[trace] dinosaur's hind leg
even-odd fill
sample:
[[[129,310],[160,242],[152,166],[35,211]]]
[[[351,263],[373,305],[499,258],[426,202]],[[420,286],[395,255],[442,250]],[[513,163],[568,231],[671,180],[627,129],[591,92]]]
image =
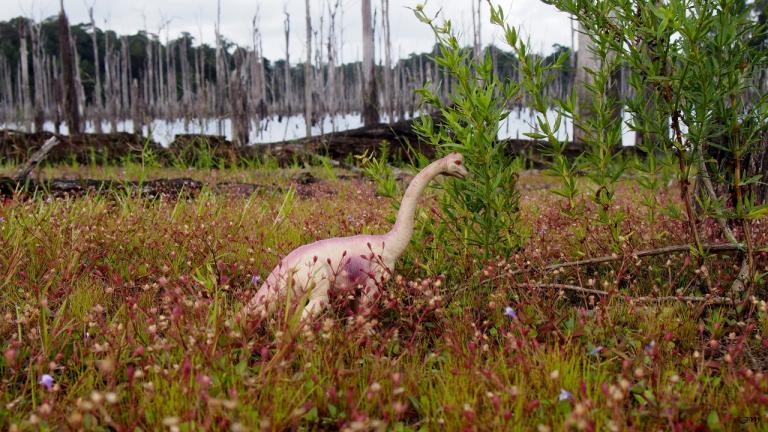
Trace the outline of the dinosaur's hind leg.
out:
[[[301,319],[304,321],[315,318],[321,313],[323,309],[329,302],[328,291],[330,287],[330,280],[324,278],[316,284],[312,289],[309,295],[309,300],[302,313]]]

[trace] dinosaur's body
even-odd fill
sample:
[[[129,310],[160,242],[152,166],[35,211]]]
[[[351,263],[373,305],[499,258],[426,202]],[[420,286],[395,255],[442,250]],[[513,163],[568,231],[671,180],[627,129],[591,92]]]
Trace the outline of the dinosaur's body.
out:
[[[467,173],[462,164],[462,157],[458,154],[452,154],[429,165],[412,180],[405,194],[394,226],[390,232],[382,235],[361,235],[321,240],[295,249],[280,261],[267,278],[249,304],[249,308],[261,312],[266,312],[275,306],[275,302],[278,297],[286,294],[289,286],[297,297],[308,293],[308,302],[302,316],[315,316],[328,301],[328,291],[332,284],[338,288],[362,287],[365,300],[371,299],[379,285],[390,278],[396,261],[406,248],[412,236],[416,205],[427,184],[437,175],[442,174],[464,177]]]

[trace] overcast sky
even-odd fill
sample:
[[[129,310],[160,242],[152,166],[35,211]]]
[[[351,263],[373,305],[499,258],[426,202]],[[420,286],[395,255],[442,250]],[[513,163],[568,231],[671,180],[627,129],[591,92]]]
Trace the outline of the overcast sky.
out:
[[[217,10],[217,0],[63,0],[71,23],[88,22],[88,6],[93,5],[97,26],[115,30],[120,34],[132,34],[141,29],[156,33],[163,23],[168,21],[171,39],[185,31],[210,44],[215,40],[214,33]],[[287,8],[291,18],[291,63],[300,62],[305,56],[305,0],[221,0],[221,28],[224,36],[240,45],[251,45],[251,20],[259,9],[260,26],[263,37],[264,55],[271,59],[284,58],[283,8]],[[570,45],[570,23],[568,16],[537,0],[498,0],[497,4],[502,5],[512,25],[522,27],[526,35],[530,37],[534,51],[550,52],[552,44]],[[432,47],[434,40],[428,28],[417,20],[410,8],[425,0],[390,0],[390,15],[393,57],[403,57],[413,52],[424,52]],[[341,0],[343,7],[344,61],[360,59],[361,54],[361,0]],[[58,13],[59,0],[2,0],[3,5],[0,9],[0,21],[22,15],[38,20]],[[455,28],[463,31],[467,44],[471,39],[471,2],[467,0],[428,0],[425,9],[432,15],[441,9],[443,17],[452,20]],[[501,32],[488,21],[488,7],[483,0],[482,35],[484,46],[493,41],[502,46]],[[319,26],[321,14],[325,12],[327,26],[328,4],[337,0],[310,0],[313,27]],[[373,7],[380,11],[381,0],[371,0]],[[165,30],[160,37],[165,38]]]

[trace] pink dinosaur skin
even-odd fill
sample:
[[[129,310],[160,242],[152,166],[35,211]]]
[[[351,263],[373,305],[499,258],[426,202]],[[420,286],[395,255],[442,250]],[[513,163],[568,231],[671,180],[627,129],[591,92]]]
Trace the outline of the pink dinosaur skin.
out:
[[[328,267],[335,274],[335,283],[345,286],[355,285],[363,282],[368,278],[371,271],[371,260],[350,256],[349,251],[356,249],[358,244],[383,244],[385,236],[381,235],[358,235],[349,237],[324,239],[313,243],[301,246],[294,250],[284,257],[272,271],[255,295],[255,300],[260,301],[266,299],[271,287],[273,291],[279,287],[278,281],[285,282],[283,279],[287,278],[288,270],[303,265]],[[342,262],[341,268],[337,271],[326,262],[320,262],[319,257],[322,251],[330,248],[340,251],[340,257],[337,263]],[[311,264],[304,257],[312,257]],[[313,260],[316,255],[318,260]]]
[[[469,174],[463,166],[463,159],[460,154],[454,153],[434,162],[420,172],[411,182],[405,194],[394,226],[388,233],[381,235],[361,235],[321,240],[295,249],[282,259],[270,274],[249,303],[247,309],[264,315],[275,307],[276,300],[292,287],[294,298],[307,294],[309,300],[301,318],[316,316],[328,302],[328,291],[331,285],[341,288],[363,287],[363,301],[370,301],[380,285],[391,277],[396,261],[406,248],[412,236],[415,212],[418,199],[430,181],[440,173],[462,178]]]

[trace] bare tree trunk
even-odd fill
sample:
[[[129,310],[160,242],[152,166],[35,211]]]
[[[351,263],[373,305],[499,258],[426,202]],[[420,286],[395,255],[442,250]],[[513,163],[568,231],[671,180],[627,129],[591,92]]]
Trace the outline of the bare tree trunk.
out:
[[[223,119],[222,115],[225,111],[226,102],[227,98],[226,94],[227,86],[227,69],[225,55],[223,48],[223,42],[220,31],[221,1],[219,0],[218,5],[217,21],[215,30],[216,34],[216,71],[215,114],[217,118],[217,133],[224,136]]]
[[[110,123],[110,133],[117,133],[117,96],[115,79],[116,75],[114,68],[116,63],[112,44],[109,37],[109,32],[105,32],[105,54],[104,59],[105,81],[105,96],[107,113]]]
[[[147,110],[149,115],[152,116],[155,97],[154,60],[154,48],[151,37],[148,31],[144,31],[147,35],[146,56],[144,82],[142,89],[144,94],[143,103]]]
[[[45,118],[44,95],[46,87],[46,75],[43,57],[44,56],[41,41],[41,25],[38,23],[31,26],[30,33],[32,44],[32,51],[34,75],[34,119],[35,131],[39,132],[43,130]]]
[[[64,98],[63,81],[61,77],[61,72],[59,68],[59,62],[55,61],[51,61],[52,77],[51,81],[53,92],[53,99],[55,103],[54,128],[55,134],[60,134],[62,119],[64,115]]]
[[[312,71],[312,92],[313,108],[312,112],[313,118],[320,128],[320,135],[325,134],[324,125],[324,117],[327,113],[327,98],[314,98],[322,92],[327,91],[327,81],[325,77],[323,64],[324,56],[323,46],[325,23],[325,14],[323,10],[320,17],[319,30],[314,31],[314,38],[315,42],[314,55],[315,59]]]
[[[163,70],[164,49],[159,38],[160,29],[158,35],[154,37],[154,41],[156,44],[156,48],[155,65],[156,69],[155,78],[157,82],[157,90],[156,111],[155,118],[166,118],[167,114],[166,110],[167,104],[167,90],[165,84],[165,74]]]
[[[121,111],[120,116],[123,118],[127,118],[129,114],[131,105],[131,91],[130,84],[132,80],[132,75],[131,77],[132,70],[128,53],[128,46],[126,37],[121,37],[121,76],[120,80],[121,86]]]
[[[480,61],[482,54],[481,23],[481,12],[482,4],[481,0],[477,0],[477,5],[475,5],[475,0],[471,0],[472,2],[472,16],[473,38],[473,54],[476,61]]]
[[[362,86],[363,108],[362,116],[364,125],[369,126],[378,124],[380,120],[378,108],[374,53],[375,49],[374,44],[374,33],[373,22],[371,12],[371,0],[362,0],[362,12],[363,56],[362,69],[363,84]]]
[[[205,63],[205,52],[199,49],[195,53],[196,80],[197,84],[196,91],[195,116],[198,120],[202,134],[207,132],[207,120],[211,115],[207,108],[213,105],[210,100],[212,91],[206,78]],[[200,30],[200,40],[202,40],[202,30]]]
[[[327,44],[328,58],[328,85],[329,89],[327,93],[328,95],[328,113],[331,118],[332,133],[337,131],[336,122],[336,116],[338,112],[337,101],[336,58],[336,42],[335,38],[336,26],[336,14],[340,6],[340,0],[337,0],[332,11],[329,3],[329,13],[330,17],[329,26],[329,32]]]
[[[237,55],[235,59],[236,64],[235,69],[231,74],[230,84],[231,90],[229,99],[230,105],[230,116],[232,124],[232,134],[233,140],[237,146],[247,146],[249,139],[249,117],[248,94],[245,88],[244,70],[243,59],[242,55]]]
[[[81,131],[80,117],[78,99],[78,93],[75,80],[77,66],[74,61],[74,57],[70,38],[69,23],[64,9],[63,0],[60,3],[59,26],[59,40],[62,69],[62,75],[63,81],[62,85],[64,96],[65,115],[69,130],[70,135],[78,135]]]
[[[81,120],[80,125],[81,131],[85,132],[85,118],[83,118],[85,111],[86,100],[84,87],[80,68],[81,62],[79,55],[79,52],[75,43],[73,34],[70,31],[70,46],[74,61],[73,66],[75,82],[75,86],[77,94],[78,108]]]
[[[0,57],[0,82],[0,91],[2,91],[2,96],[4,121],[8,122],[10,118],[4,116],[9,114],[14,104],[12,84],[12,77],[9,65],[5,57]]]
[[[389,9],[389,0],[382,0],[382,14],[384,38],[385,39],[384,44],[385,68],[384,73],[385,99],[385,104],[389,117],[389,122],[391,123],[395,121],[394,87],[394,72],[392,68],[391,53],[391,35]]]
[[[94,19],[93,12],[93,6],[88,9],[92,34],[91,36],[93,49],[95,83],[93,93],[93,120],[95,124],[95,133],[102,133],[102,113],[103,109],[102,94],[101,74],[99,62],[99,55],[97,39],[97,30]]]
[[[260,23],[260,10],[257,10],[252,22],[253,30],[253,55],[254,61],[251,67],[255,69],[252,76],[253,97],[253,114],[255,117],[257,129],[257,133],[261,134],[261,121],[268,117],[267,95],[266,74],[264,66],[262,39],[259,27]]]
[[[131,88],[131,111],[133,126],[133,133],[138,135],[142,134],[143,126],[143,106],[140,94],[138,81],[133,78]]]
[[[289,41],[290,31],[290,15],[287,11],[287,5],[284,11],[285,18],[284,22],[285,42],[285,53],[286,53],[284,69],[284,81],[283,104],[283,111],[286,116],[290,116],[292,112],[291,105],[291,82]]]
[[[310,139],[312,130],[312,69],[311,65],[312,61],[312,30],[310,4],[309,0],[305,0],[306,14],[306,42],[307,56],[304,69],[304,87],[305,111],[304,115],[305,119],[306,137]],[[308,139],[305,143],[305,148],[306,150],[309,142]]]
[[[166,86],[166,107],[168,119],[171,120],[178,118],[178,94],[176,70],[176,52],[170,40],[169,31],[168,27],[166,27],[166,71],[167,75]]]
[[[26,130],[31,132],[32,128],[32,102],[30,85],[28,43],[27,32],[27,19],[21,19],[19,26],[20,48],[20,52],[21,88],[21,95],[23,114],[23,123]]]
[[[189,39],[185,36],[180,42],[180,62],[181,70],[182,92],[182,102],[181,106],[185,132],[189,132],[190,111],[192,98],[192,86],[188,55],[188,49]]]

